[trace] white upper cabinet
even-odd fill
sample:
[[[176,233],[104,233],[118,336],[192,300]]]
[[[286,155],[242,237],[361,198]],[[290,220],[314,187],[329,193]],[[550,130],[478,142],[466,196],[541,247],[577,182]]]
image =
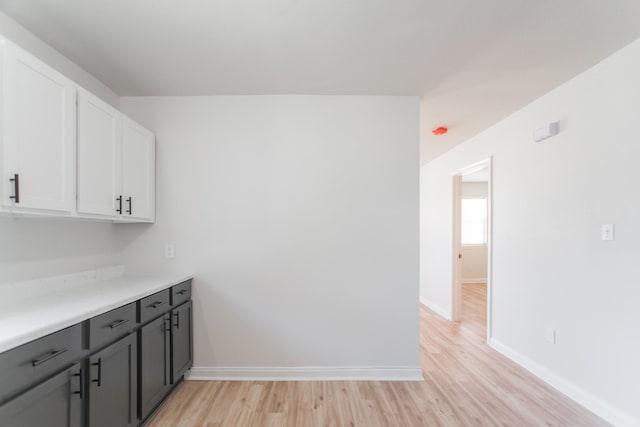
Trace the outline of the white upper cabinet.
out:
[[[75,206],[75,153],[76,131],[76,85],[70,80],[28,53],[7,41],[1,41],[0,45],[2,50],[2,108],[1,117],[2,189],[2,206],[7,210],[22,212],[35,212],[72,214]]]
[[[112,218],[117,216],[120,206],[122,139],[122,114],[117,110],[83,89],[78,89],[78,124],[77,147],[77,208],[78,214]]]
[[[0,98],[0,178],[1,212],[36,215],[58,215],[110,220],[121,222],[153,222],[155,218],[155,137],[151,132],[124,116],[119,111],[82,88],[38,59],[6,40],[0,40],[1,57]]]
[[[87,216],[111,219],[121,222],[153,222],[155,215],[155,139],[153,134],[123,115],[117,110],[83,89],[78,90],[78,115],[77,186],[78,190],[77,211],[79,216]]]
[[[154,221],[155,215],[155,139],[154,134],[124,116],[123,121],[122,156],[122,170],[123,220],[127,219],[149,221]]]

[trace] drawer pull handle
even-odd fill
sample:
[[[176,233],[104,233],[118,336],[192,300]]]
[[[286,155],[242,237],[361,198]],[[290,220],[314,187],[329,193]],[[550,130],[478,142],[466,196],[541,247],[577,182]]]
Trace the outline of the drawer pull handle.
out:
[[[39,359],[33,360],[32,362],[32,366],[35,367],[44,363],[66,352],[68,350],[65,348],[62,349],[57,351],[53,351],[49,353],[45,356]]]
[[[132,197],[130,197],[126,200],[129,206],[128,210],[125,212],[128,213],[130,215],[132,215]]]
[[[121,319],[123,320],[118,320],[108,325],[109,327],[109,328],[113,329],[118,327],[125,323],[129,322],[129,320],[127,319]]]
[[[122,214],[122,195],[120,195],[120,196],[116,198],[116,200],[118,203],[119,204],[117,209],[116,210],[117,213]]]
[[[179,314],[180,314],[179,310],[178,312],[175,312],[174,315],[176,317],[176,321],[175,325],[174,325],[176,329],[179,329],[180,318]]]
[[[78,394],[80,399],[83,399],[83,377],[82,373],[84,372],[80,368],[79,373],[73,374],[74,377],[79,377],[79,389],[78,391],[74,391],[73,394]]]
[[[189,291],[185,290],[180,290],[182,291],[178,291],[177,294],[178,295],[183,295],[187,293]]]
[[[156,302],[155,302],[149,305],[148,307],[155,309],[164,304],[163,303],[162,301],[158,301]]]
[[[92,363],[93,366],[97,366],[98,368],[98,375],[97,379],[93,379],[90,381],[97,383],[97,387],[100,387],[101,385],[101,358],[98,358],[98,360],[96,363]]]

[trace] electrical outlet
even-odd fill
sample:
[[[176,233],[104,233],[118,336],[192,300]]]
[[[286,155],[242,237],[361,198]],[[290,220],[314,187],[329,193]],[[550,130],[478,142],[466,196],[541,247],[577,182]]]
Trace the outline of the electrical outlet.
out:
[[[170,243],[167,243],[165,246],[165,257],[168,258],[174,258],[175,254],[174,247],[174,245]]]
[[[556,344],[556,330],[553,328],[549,328],[545,331],[544,338],[547,342],[548,342],[552,344]]]

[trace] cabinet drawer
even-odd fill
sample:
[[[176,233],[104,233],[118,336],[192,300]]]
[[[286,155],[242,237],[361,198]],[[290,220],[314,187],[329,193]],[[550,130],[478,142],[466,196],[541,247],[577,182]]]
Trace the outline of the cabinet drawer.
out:
[[[169,311],[170,307],[170,289],[166,289],[166,290],[159,292],[142,299],[138,302],[139,306],[139,323],[145,323]]]
[[[136,303],[134,302],[90,319],[89,322],[89,348],[92,350],[113,341],[125,335],[136,327]]]
[[[179,305],[191,299],[191,280],[188,280],[172,287],[171,290],[171,303],[174,307]]]
[[[0,402],[4,401],[62,369],[69,366],[81,356],[82,328],[81,323],[46,336],[16,348],[0,354]]]

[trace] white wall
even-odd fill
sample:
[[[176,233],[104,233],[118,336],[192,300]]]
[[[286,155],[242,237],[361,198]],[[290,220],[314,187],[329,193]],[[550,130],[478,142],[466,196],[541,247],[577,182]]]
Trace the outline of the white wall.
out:
[[[488,196],[488,182],[462,182],[461,193],[461,197],[464,199],[486,199]]]
[[[335,376],[335,368],[345,368],[340,375],[367,375],[387,369],[390,375],[419,375],[418,331],[419,103],[414,97],[282,96],[134,97],[120,99],[124,112],[157,132],[157,223],[149,229],[132,225],[121,231],[125,259],[142,272],[190,272],[194,273],[195,371],[210,377],[245,375],[249,371],[264,377],[272,367],[300,367],[302,375],[315,376],[312,367],[328,368],[317,375]],[[175,243],[176,258],[164,260],[164,243]],[[273,374],[287,376],[287,368]]]
[[[636,42],[489,129],[423,167],[421,171],[422,240],[421,267],[421,297],[435,306],[451,310],[451,174],[455,170],[493,155],[493,224],[492,345],[529,368],[617,425],[640,424],[640,363],[640,341],[637,337],[640,323],[640,286],[637,265],[640,254],[640,200],[637,189],[637,163],[640,158],[640,40]],[[532,142],[532,130],[546,123],[560,120],[560,135],[538,144]],[[600,241],[601,223],[616,223],[616,241]],[[557,344],[548,343],[543,336],[549,327],[557,330]]]
[[[462,253],[462,263],[461,267],[462,283],[482,283],[487,281],[487,245],[463,245],[461,249]]]
[[[68,273],[114,265],[120,262],[120,249],[114,229],[118,227],[111,224],[58,220],[0,217],[0,283]],[[6,15],[0,11],[0,37],[6,37],[106,101],[116,106],[120,103],[118,96],[103,84],[29,32]]]
[[[13,281],[18,281],[95,269],[122,263],[116,229],[122,226],[109,223],[97,223],[66,219],[16,218],[0,216],[0,284]]]

